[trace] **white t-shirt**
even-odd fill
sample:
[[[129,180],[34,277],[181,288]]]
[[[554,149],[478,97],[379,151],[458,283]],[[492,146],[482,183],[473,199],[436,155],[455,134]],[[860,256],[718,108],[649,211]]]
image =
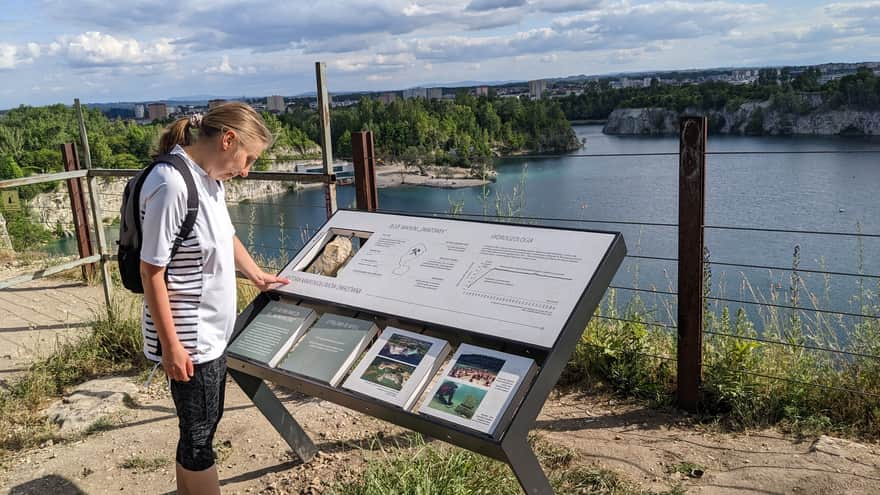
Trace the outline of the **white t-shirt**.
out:
[[[142,222],[141,260],[152,265],[166,266],[169,298],[178,338],[191,357],[193,363],[203,363],[221,356],[232,333],[236,315],[236,284],[233,245],[234,228],[227,210],[223,184],[212,178],[186,154],[182,147],[177,146],[170,152],[182,156],[189,167],[199,195],[199,212],[192,232],[176,252],[174,259],[170,259],[171,248],[186,215],[187,189],[183,177],[169,164],[158,164],[144,180],[139,203]],[[150,360],[160,361],[161,357],[156,355],[158,335],[145,300],[143,309],[142,326],[145,356]]]

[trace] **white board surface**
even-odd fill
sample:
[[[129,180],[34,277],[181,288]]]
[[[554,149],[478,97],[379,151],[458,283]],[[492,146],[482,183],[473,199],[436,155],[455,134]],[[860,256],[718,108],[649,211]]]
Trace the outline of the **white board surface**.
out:
[[[278,292],[319,299],[339,304],[469,331],[547,348],[553,346],[565,323],[614,240],[614,234],[386,214],[342,210],[336,213],[279,274],[291,280],[291,284],[275,288]],[[370,232],[370,237],[335,278],[302,271],[319,252],[324,243],[340,231]]]

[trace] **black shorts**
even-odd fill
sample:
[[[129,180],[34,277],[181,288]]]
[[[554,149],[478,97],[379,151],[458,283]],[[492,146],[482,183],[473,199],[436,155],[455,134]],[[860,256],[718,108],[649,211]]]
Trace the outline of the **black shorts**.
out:
[[[224,408],[226,373],[227,369],[226,356],[224,355],[219,358],[209,362],[194,365],[194,374],[187,383],[171,380],[171,394],[178,414],[180,435],[175,460],[185,469],[192,471],[201,471],[212,467],[216,461],[213,449],[213,439]]]

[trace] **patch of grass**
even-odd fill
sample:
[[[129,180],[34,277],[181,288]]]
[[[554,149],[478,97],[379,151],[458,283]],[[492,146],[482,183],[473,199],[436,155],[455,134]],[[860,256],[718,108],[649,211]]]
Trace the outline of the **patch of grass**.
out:
[[[356,480],[335,485],[330,492],[342,495],[520,495],[522,491],[513,473],[505,464],[471,452],[444,444],[425,442],[420,435],[412,435],[402,444],[387,446],[378,441],[373,447],[379,449],[379,456],[369,459],[363,472],[355,473],[351,478]],[[613,471],[575,464],[576,453],[569,449],[555,445],[533,436],[531,442],[541,463],[548,475],[555,493],[562,495],[587,493],[601,495],[645,495],[637,486]]]
[[[228,440],[225,440],[220,442],[215,442],[213,446],[215,453],[217,463],[221,464],[227,460],[231,454],[233,449],[232,441]]]
[[[703,364],[703,392],[699,411],[704,421],[717,423],[735,430],[752,427],[779,426],[792,433],[810,435],[827,433],[871,439],[880,438],[880,359],[871,356],[880,356],[880,320],[873,318],[845,318],[815,309],[829,306],[830,277],[825,278],[825,295],[812,294],[798,271],[799,251],[796,248],[788,288],[774,288],[769,295],[762,294],[743,277],[741,293],[736,298],[758,302],[756,314],[748,315],[741,307],[734,311],[715,300],[704,309]],[[676,364],[677,342],[674,328],[663,328],[676,320],[671,302],[661,303],[660,307],[646,307],[637,296],[620,309],[614,291],[610,289],[602,306],[585,330],[560,383],[568,386],[604,389],[622,395],[646,400],[653,405],[664,406],[673,404],[676,382]],[[868,315],[880,313],[880,284],[875,289],[864,282],[852,300],[852,312]],[[711,273],[706,273],[706,294],[710,295]],[[793,311],[785,306],[807,308]]]
[[[10,384],[8,389],[0,391],[0,458],[8,451],[35,446],[49,439],[57,440],[54,425],[40,413],[40,408],[48,401],[61,395],[66,388],[93,378],[115,374],[136,372],[149,365],[142,353],[142,342],[139,313],[140,307],[132,303],[118,303],[105,314],[95,316],[90,333],[79,339],[61,343],[51,355],[34,363],[25,374]]]
[[[160,457],[148,458],[140,456],[133,456],[120,463],[119,467],[123,469],[132,470],[139,472],[153,472],[162,469],[171,464],[171,460],[166,457]]]
[[[116,422],[113,417],[105,416],[100,418],[90,425],[88,427],[83,433],[84,436],[92,435],[100,432],[112,430],[116,426]]]
[[[705,472],[705,468],[699,464],[684,461],[668,467],[667,472],[671,474],[676,473],[684,475],[689,477],[698,478],[702,477]]]

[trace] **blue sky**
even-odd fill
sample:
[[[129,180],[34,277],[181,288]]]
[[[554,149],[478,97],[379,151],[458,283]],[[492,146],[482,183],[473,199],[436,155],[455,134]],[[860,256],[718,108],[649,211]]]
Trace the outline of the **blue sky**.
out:
[[[828,2],[569,0],[314,0],[306,2],[207,0],[36,0],[28,2],[0,1],[0,109],[25,104],[71,103],[75,96],[87,102],[140,101],[190,95],[292,95],[314,89],[314,61],[326,61],[330,91],[399,89],[429,82],[524,79],[628,71],[876,60],[880,51],[880,0]]]

